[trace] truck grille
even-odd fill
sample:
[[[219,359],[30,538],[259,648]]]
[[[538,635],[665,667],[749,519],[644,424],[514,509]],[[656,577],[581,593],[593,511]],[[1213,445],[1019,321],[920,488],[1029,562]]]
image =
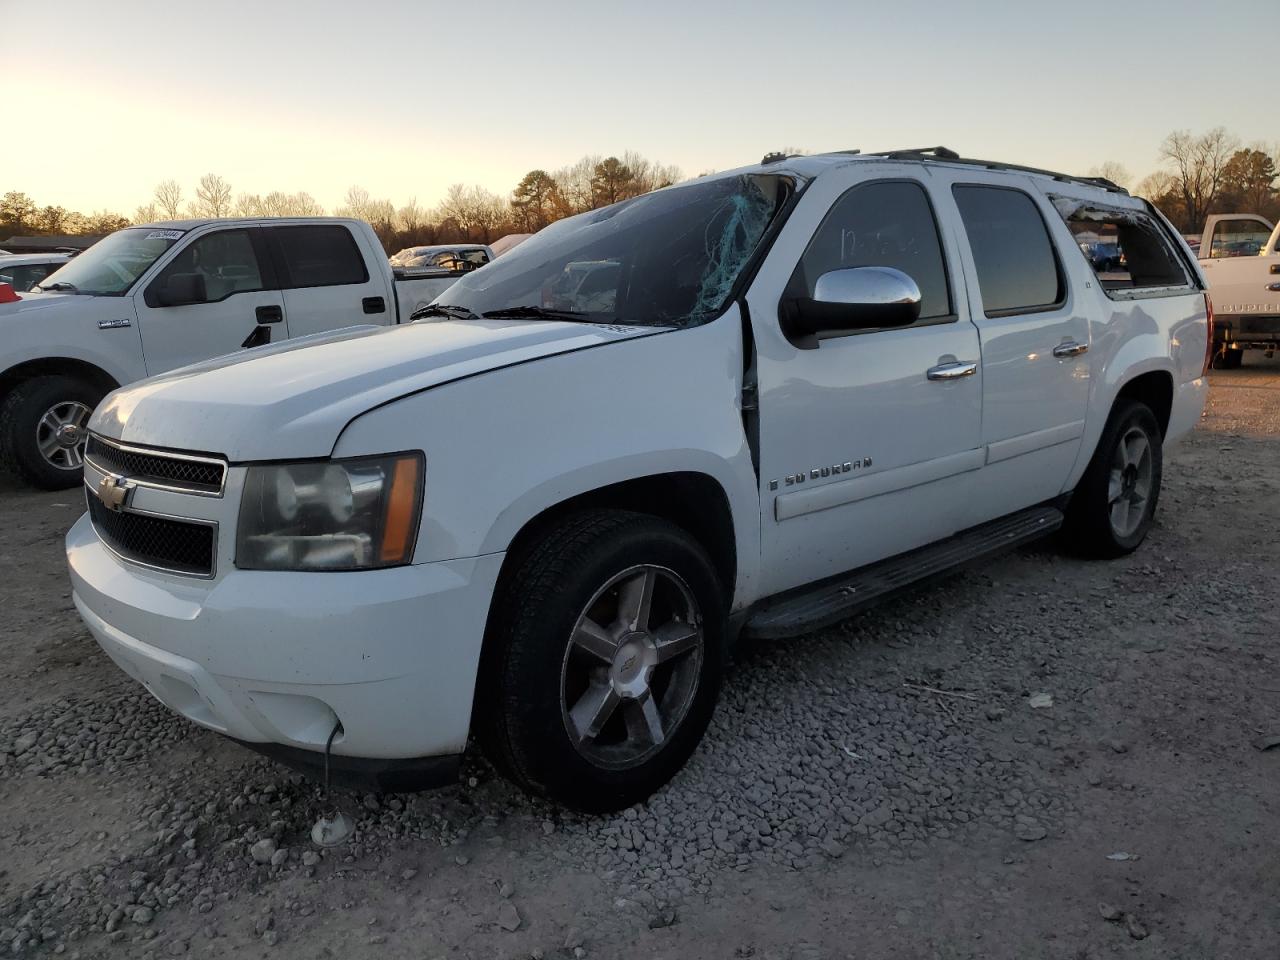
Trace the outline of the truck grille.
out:
[[[110,549],[125,559],[163,570],[188,575],[208,577],[213,575],[216,544],[216,527],[211,524],[192,522],[133,512],[115,512],[105,506],[99,498],[86,488],[86,498],[92,522],[99,536]]]
[[[101,471],[125,476],[139,484],[208,495],[221,495],[226,469],[225,463],[214,458],[149,450],[115,443],[91,433],[86,445],[86,459]]]

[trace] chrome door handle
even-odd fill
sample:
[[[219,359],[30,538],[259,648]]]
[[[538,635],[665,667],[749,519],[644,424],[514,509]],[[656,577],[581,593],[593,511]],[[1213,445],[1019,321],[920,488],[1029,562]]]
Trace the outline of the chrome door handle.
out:
[[[1055,357],[1061,359],[1076,357],[1081,355],[1088,351],[1089,347],[1088,344],[1081,343],[1074,341],[1066,341],[1053,348],[1052,352]]]
[[[933,366],[927,370],[927,378],[932,381],[950,381],[974,375],[977,371],[978,362],[966,362],[954,361]]]

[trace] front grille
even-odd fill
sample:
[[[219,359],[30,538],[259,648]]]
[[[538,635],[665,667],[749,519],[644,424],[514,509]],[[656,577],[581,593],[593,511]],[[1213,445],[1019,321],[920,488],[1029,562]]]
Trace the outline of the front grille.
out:
[[[91,519],[99,536],[111,549],[124,558],[165,570],[195,576],[212,576],[214,569],[215,528],[211,525],[130,512],[115,512],[106,507],[98,497],[86,488],[86,498]]]
[[[91,434],[86,445],[86,457],[92,464],[105,472],[123,475],[139,483],[174,488],[198,493],[217,494],[221,492],[226,468],[225,464],[215,459],[147,451],[138,448],[120,445]]]

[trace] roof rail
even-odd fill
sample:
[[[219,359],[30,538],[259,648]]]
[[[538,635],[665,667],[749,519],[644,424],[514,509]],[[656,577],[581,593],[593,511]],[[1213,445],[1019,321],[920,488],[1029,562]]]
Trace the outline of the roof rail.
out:
[[[1078,183],[1101,188],[1110,192],[1129,195],[1126,189],[1103,177],[1088,177],[1076,176],[1039,168],[1015,164],[961,157],[958,153],[943,146],[877,152],[877,155],[892,159],[934,160],[978,166],[995,170],[1008,170],[1045,176],[1064,182]]]

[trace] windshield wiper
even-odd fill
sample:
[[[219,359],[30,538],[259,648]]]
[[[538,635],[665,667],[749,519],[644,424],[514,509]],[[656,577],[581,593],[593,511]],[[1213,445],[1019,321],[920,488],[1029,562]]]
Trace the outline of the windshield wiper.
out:
[[[37,289],[41,292],[52,291],[50,292],[67,291],[77,295],[80,291],[72,284],[65,281],[58,281],[45,285],[37,285]]]
[[[550,309],[532,305],[522,305],[509,308],[487,311],[481,314],[481,318],[490,319],[535,319],[581,321],[586,321],[589,316],[586,312]]]
[[[462,320],[470,320],[479,318],[474,312],[464,306],[449,304],[431,304],[412,313],[410,317],[410,321],[431,316],[442,316]]]

